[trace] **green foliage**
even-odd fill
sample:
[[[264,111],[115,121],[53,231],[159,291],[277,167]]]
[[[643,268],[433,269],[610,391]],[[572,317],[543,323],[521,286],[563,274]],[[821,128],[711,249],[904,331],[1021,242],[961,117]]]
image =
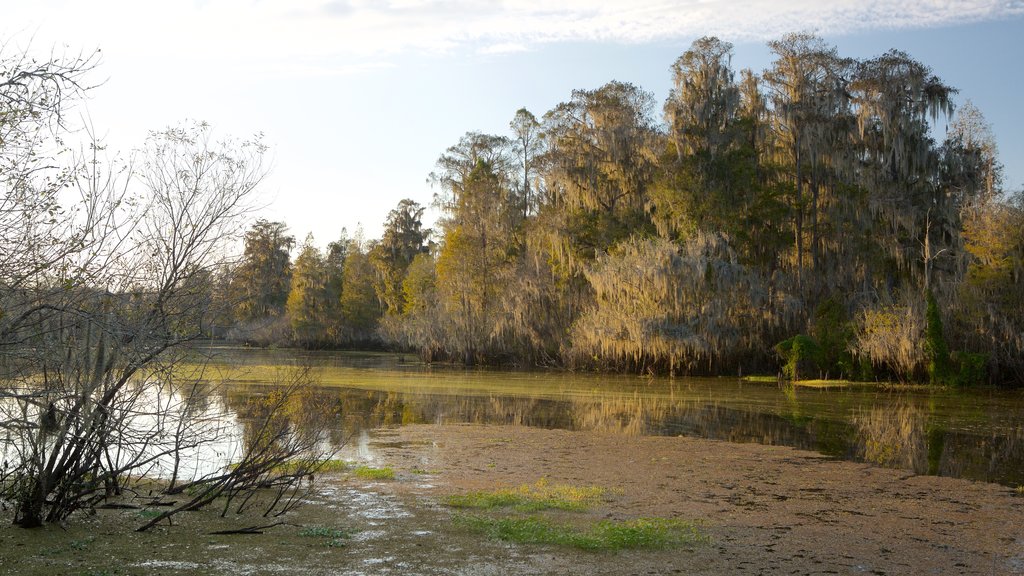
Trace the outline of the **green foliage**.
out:
[[[368,480],[393,480],[395,477],[395,472],[391,467],[376,468],[365,466],[358,466],[352,471],[355,476],[361,479]]]
[[[380,241],[374,245],[369,254],[370,260],[377,271],[376,292],[379,299],[384,305],[388,314],[400,314],[406,307],[403,283],[407,270],[414,259],[426,250],[426,241],[431,231],[422,227],[422,218],[425,208],[410,199],[404,199],[389,213],[384,225],[384,232]]]
[[[955,377],[953,372],[949,349],[943,331],[943,325],[940,311],[933,293],[929,291],[926,297],[927,306],[926,317],[926,326],[924,348],[928,362],[927,367],[929,377],[931,384],[946,385],[954,383]]]
[[[339,340],[346,343],[367,343],[375,340],[378,323],[382,313],[381,305],[374,287],[375,279],[375,270],[358,233],[356,238],[350,241],[344,266],[340,307]]]
[[[799,380],[801,374],[805,374],[807,370],[819,367],[822,356],[821,348],[814,339],[805,335],[799,334],[777,344],[775,348],[776,352],[783,361],[783,375],[790,380]]]
[[[546,544],[570,547],[593,551],[611,551],[627,549],[656,549],[689,545],[707,540],[694,524],[679,520],[659,518],[645,518],[622,521],[599,521],[583,529],[557,523],[535,516],[499,518],[471,515],[458,515],[454,517],[456,524],[475,532],[484,534],[492,538],[526,544]]]
[[[818,346],[818,354],[817,358],[818,368],[832,377],[860,377],[850,349],[854,336],[853,324],[848,321],[845,306],[834,298],[829,298],[819,304],[815,311],[812,334]]]
[[[981,353],[955,352],[952,358],[954,364],[958,365],[959,369],[955,379],[955,383],[960,386],[970,386],[983,384],[987,381],[988,375],[988,369],[989,355]]]
[[[605,491],[601,488],[595,486],[579,487],[559,484],[551,485],[542,479],[534,485],[524,485],[513,489],[473,492],[467,494],[451,495],[444,500],[447,505],[457,508],[480,508],[485,509],[505,507],[512,507],[521,511],[539,511],[549,509],[555,509],[569,511],[582,511],[588,509],[599,502]]]
[[[332,272],[325,257],[313,243],[311,234],[304,243],[294,265],[291,283],[291,290],[287,299],[286,308],[293,332],[294,340],[301,345],[310,346],[326,343],[335,339],[337,329],[336,325],[340,311],[340,295],[337,283],[332,281]]]

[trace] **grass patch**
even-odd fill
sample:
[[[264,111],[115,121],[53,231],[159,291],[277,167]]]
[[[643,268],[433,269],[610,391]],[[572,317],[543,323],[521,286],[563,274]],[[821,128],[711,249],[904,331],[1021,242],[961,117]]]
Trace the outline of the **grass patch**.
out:
[[[569,485],[551,484],[542,479],[533,485],[523,485],[517,488],[475,492],[447,497],[444,502],[449,506],[459,508],[489,509],[504,507],[512,507],[522,511],[538,511],[552,509],[571,511],[584,511],[597,504],[605,493],[603,488],[592,486],[578,487]]]
[[[350,540],[357,531],[350,531],[341,529],[315,526],[305,528],[299,532],[299,536],[323,540],[323,545],[329,547],[343,547],[347,546],[347,540]]]
[[[391,467],[376,468],[365,466],[358,466],[353,471],[356,477],[367,480],[393,480],[395,477],[395,472]]]
[[[609,551],[627,549],[656,549],[696,543],[706,540],[694,524],[678,520],[659,518],[645,518],[623,521],[599,521],[586,528],[578,528],[532,516],[525,517],[495,518],[472,515],[457,515],[454,519],[456,524],[496,539],[526,544],[547,544],[571,547],[594,551]]]

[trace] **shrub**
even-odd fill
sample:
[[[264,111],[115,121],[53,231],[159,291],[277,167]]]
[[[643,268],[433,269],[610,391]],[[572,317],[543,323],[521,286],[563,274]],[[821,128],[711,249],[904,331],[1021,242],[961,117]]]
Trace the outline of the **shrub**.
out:
[[[801,373],[816,368],[820,369],[819,361],[821,356],[821,349],[817,342],[812,338],[801,333],[775,345],[775,349],[780,358],[784,361],[783,370],[784,376],[791,380],[798,380]]]

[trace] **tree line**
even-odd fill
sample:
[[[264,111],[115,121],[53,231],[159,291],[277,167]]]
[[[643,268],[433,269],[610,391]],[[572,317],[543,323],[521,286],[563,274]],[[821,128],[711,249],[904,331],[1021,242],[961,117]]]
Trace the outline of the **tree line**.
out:
[[[405,199],[388,215],[381,240],[342,237],[323,254],[308,239],[292,263],[288,256],[294,242],[283,223],[259,222],[247,234],[243,262],[224,273],[224,294],[245,295],[245,304],[222,324],[263,340],[289,340],[305,346],[374,344],[418,351],[426,358],[477,364],[544,365],[652,373],[732,374],[779,369],[790,377],[894,378],[915,381],[1024,383],[1024,205],[1021,192],[1006,193],[992,129],[969,100],[953,113],[956,91],[924,64],[895,49],[866,60],[847,58],[816,35],[791,34],[769,43],[774,62],[762,73],[731,68],[732,44],[713,37],[700,38],[671,65],[672,88],[659,117],[653,95],[634,85],[614,81],[593,90],[577,90],[540,118],[521,108],[503,135],[470,132],[441,154],[430,180],[437,191],[432,203],[442,214],[434,231],[422,227],[423,205]]]

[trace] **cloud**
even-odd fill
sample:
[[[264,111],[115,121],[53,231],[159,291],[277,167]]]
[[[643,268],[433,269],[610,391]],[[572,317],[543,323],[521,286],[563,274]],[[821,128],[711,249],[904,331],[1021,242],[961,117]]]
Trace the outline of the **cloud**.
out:
[[[524,52],[530,51],[530,48],[525,44],[517,42],[503,42],[494,44],[487,45],[479,49],[478,52],[482,54],[504,54]]]
[[[39,0],[15,4],[14,10],[5,10],[5,20],[52,35],[54,41],[121,52],[143,64],[146,58],[172,58],[192,67],[215,56],[220,66],[253,68],[258,61],[268,70],[290,69],[293,74],[348,73],[411,53],[454,53],[497,54],[530,50],[544,44],[563,42],[591,42],[642,43],[714,34],[730,41],[762,41],[796,30],[813,30],[827,37],[866,30],[933,27],[1024,15],[1023,0],[603,0],[563,0],[553,9],[549,0],[208,0],[167,3],[108,0],[77,2]]]

